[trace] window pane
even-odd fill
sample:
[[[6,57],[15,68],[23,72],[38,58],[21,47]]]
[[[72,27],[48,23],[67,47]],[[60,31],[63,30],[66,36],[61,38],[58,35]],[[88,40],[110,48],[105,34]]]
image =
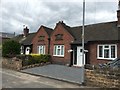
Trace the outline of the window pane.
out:
[[[39,46],[37,46],[37,52],[39,55]]]
[[[42,54],[42,46],[40,46],[40,54]]]
[[[43,46],[43,54],[45,54],[45,46]]]
[[[61,46],[61,55],[64,55],[64,46]]]
[[[57,55],[61,55],[60,52],[62,50],[58,49],[57,50]]]
[[[57,46],[58,49],[60,49],[60,46]]]
[[[107,45],[105,46],[103,47],[105,48],[109,48],[109,46]]]
[[[105,49],[104,52],[104,58],[109,58],[109,49]]]
[[[111,58],[115,58],[115,46],[111,46]]]
[[[99,46],[99,57],[103,57],[103,46]]]

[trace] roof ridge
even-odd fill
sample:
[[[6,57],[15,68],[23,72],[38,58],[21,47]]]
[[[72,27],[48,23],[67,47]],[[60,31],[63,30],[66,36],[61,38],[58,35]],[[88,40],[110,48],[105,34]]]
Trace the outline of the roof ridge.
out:
[[[103,24],[114,23],[118,21],[111,21],[109,22],[104,22],[91,24],[84,25],[86,26],[99,25]],[[74,26],[70,28],[82,27],[82,25],[80,26]]]
[[[43,27],[48,29],[53,30],[53,29],[43,25],[40,25]]]

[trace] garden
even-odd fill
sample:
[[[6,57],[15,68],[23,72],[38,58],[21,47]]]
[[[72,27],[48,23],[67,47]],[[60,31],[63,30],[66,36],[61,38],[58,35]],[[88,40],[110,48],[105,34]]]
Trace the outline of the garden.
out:
[[[18,70],[28,68],[39,66],[42,66],[50,63],[50,55],[36,54],[32,54],[26,55],[22,54],[21,56],[20,51],[20,46],[21,46],[18,42],[11,40],[4,42],[2,46],[2,58],[3,56],[2,66],[5,67],[13,69],[17,69]]]

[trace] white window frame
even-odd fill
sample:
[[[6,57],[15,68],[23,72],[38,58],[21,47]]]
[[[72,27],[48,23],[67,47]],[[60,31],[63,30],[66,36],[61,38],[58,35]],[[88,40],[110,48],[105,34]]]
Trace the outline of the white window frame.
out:
[[[20,51],[21,54],[24,54],[24,46],[21,46]]]
[[[116,58],[117,58],[117,45],[115,44],[101,44],[97,46],[97,59],[107,59],[112,60]],[[111,52],[111,46],[115,46],[115,58],[110,57],[112,56],[111,53]],[[105,58],[104,55],[104,50],[107,49],[109,50],[109,58]],[[102,46],[102,57],[99,57],[99,47]],[[105,46],[108,46],[108,48],[105,48]]]
[[[64,45],[54,45],[53,56],[65,57],[64,56],[65,49]],[[57,51],[58,53],[58,48],[60,51],[60,55],[58,55]],[[63,56],[62,54],[61,50],[62,52],[62,50],[62,46],[63,48]]]
[[[45,54],[45,45],[39,45],[37,49],[38,49],[38,54]],[[42,53],[41,50],[40,49],[42,49]]]

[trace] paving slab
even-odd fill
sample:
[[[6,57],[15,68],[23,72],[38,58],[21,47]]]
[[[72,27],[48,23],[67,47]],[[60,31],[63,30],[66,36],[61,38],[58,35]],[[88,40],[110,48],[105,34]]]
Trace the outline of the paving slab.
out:
[[[84,76],[83,70],[85,69],[81,68],[69,67],[68,66],[60,65],[50,64],[52,65],[47,65],[39,67],[31,68],[23,70],[21,70],[21,72],[28,73],[30,74],[43,76],[51,78],[65,81],[74,83],[78,84],[82,84],[84,78],[82,77],[84,77],[83,74]]]

